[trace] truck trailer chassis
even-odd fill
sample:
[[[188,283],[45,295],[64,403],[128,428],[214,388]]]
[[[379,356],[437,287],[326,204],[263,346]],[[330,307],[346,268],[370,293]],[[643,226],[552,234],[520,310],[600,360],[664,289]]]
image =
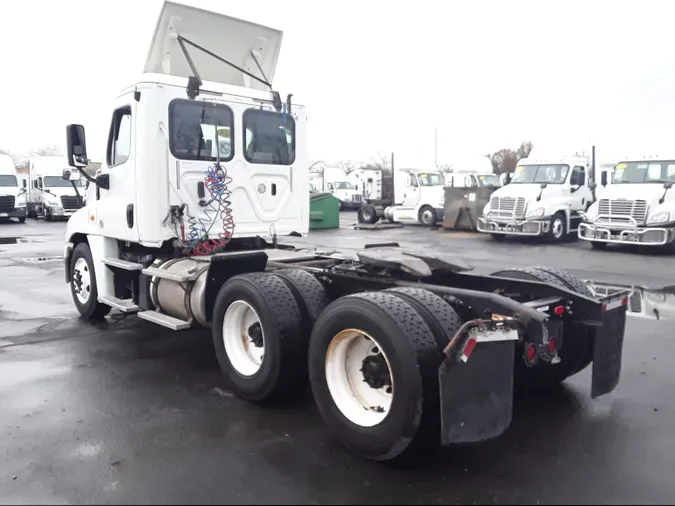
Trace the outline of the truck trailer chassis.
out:
[[[354,256],[309,252],[281,246],[272,247],[263,240],[232,240],[231,251],[207,257],[156,254],[120,243],[117,258],[95,258],[88,243],[97,237],[77,237],[65,247],[65,272],[78,310],[87,318],[103,317],[112,307],[174,330],[211,327],[216,354],[229,387],[238,397],[257,402],[298,393],[310,383],[318,408],[331,431],[351,450],[373,460],[401,459],[441,445],[484,441],[502,434],[511,423],[514,384],[554,385],[593,363],[591,395],[597,397],[611,392],[619,382],[628,290],[593,298],[580,280],[562,271],[546,268],[510,269],[488,276],[472,274],[468,266],[449,255],[421,253],[400,248],[396,243],[369,245]],[[96,281],[103,275],[113,277],[114,295],[97,295]]]

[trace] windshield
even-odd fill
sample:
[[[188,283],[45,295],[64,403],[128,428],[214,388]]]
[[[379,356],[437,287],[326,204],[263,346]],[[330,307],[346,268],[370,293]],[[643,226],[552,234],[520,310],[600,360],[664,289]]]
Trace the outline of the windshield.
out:
[[[671,182],[675,182],[675,161],[645,161],[643,162],[626,162],[618,164],[615,169],[613,174],[612,183],[621,184],[660,183]]]
[[[356,188],[350,183],[348,182],[336,182],[338,183],[334,183],[334,188],[337,190],[351,190]]]
[[[539,184],[543,183],[552,184],[563,184],[566,180],[569,169],[569,165],[557,164],[551,164],[549,165],[524,165],[516,167],[511,183],[522,184]]]
[[[420,186],[444,186],[445,184],[444,178],[440,174],[434,173],[421,173],[417,175]]]
[[[59,176],[45,176],[43,179],[43,186],[47,188],[72,188],[71,181],[65,180]],[[81,180],[77,180],[72,182],[74,182],[76,186],[81,187],[82,185]]]
[[[494,175],[482,175],[478,177],[478,183],[480,187],[500,187],[501,185],[500,181],[498,176]]]
[[[16,176],[12,175],[0,175],[0,187],[17,187],[18,185]]]

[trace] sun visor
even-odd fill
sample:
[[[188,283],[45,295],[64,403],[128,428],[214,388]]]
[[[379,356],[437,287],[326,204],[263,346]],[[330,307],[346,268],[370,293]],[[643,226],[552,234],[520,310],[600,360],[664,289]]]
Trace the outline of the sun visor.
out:
[[[278,59],[283,35],[281,31],[239,19],[189,6],[167,1],[163,6],[151,44],[145,67],[145,73],[157,73],[188,78],[194,75],[178,41],[178,35],[191,42],[267,82],[272,83]],[[244,73],[189,44],[185,44],[201,80],[265,90],[269,89],[266,85],[248,76]]]

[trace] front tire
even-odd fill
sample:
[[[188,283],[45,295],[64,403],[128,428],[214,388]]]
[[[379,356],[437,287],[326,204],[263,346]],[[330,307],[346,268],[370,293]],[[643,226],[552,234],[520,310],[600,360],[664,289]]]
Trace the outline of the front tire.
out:
[[[492,239],[496,241],[497,242],[504,242],[506,238],[506,235],[504,234],[491,234]]]
[[[373,224],[378,223],[379,219],[376,208],[372,205],[368,204],[361,207],[358,211],[358,222],[368,224]]]
[[[606,250],[607,248],[607,243],[603,242],[591,241],[589,241],[593,249],[598,250]]]
[[[566,217],[564,213],[559,212],[554,214],[552,218],[549,226],[549,230],[547,236],[548,241],[555,244],[560,243],[566,240],[568,233],[566,219]]]
[[[292,291],[281,278],[268,273],[255,273],[233,277],[221,287],[214,306],[212,332],[215,351],[221,369],[232,392],[243,399],[254,402],[283,399],[296,394],[307,386],[307,334],[303,332],[301,310]]]
[[[422,225],[429,226],[434,226],[437,221],[437,215],[435,210],[431,206],[425,205],[420,210],[418,214],[418,220]]]
[[[22,224],[26,222],[26,218],[24,217],[20,217],[19,219],[18,217],[18,221],[21,225]]]
[[[78,311],[83,318],[89,320],[99,320],[103,318],[111,311],[111,307],[98,302],[98,295],[94,265],[93,260],[89,246],[85,243],[81,243],[76,246],[73,252],[70,263],[70,282],[71,294],[75,305]]]
[[[409,303],[393,293],[379,292],[368,292],[341,298],[329,305],[316,323],[310,340],[309,357],[310,383],[319,412],[332,433],[350,450],[365,458],[378,461],[398,460],[419,455],[438,447],[440,439],[439,389],[437,375],[438,368],[442,362],[442,354],[424,317]]]

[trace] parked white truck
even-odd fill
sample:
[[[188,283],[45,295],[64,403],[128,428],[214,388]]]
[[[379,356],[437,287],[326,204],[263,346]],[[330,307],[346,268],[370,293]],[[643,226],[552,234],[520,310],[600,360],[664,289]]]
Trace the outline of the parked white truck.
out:
[[[305,107],[281,98],[272,86],[282,35],[278,30],[169,2],[163,7],[142,78],[118,95],[112,113],[106,160],[95,177],[82,172],[97,190],[88,194],[87,204],[69,219],[65,234],[64,267],[75,307],[85,319],[102,318],[113,308],[176,331],[194,327],[211,329],[214,349],[229,390],[252,403],[284,398],[310,390],[329,429],[357,455],[380,461],[423,455],[440,444],[476,442],[499,436],[511,423],[514,376],[519,381],[555,385],[593,363],[592,396],[611,392],[618,384],[627,291],[603,298],[592,298],[581,281],[564,272],[546,268],[506,269],[489,276],[473,274],[465,263],[447,254],[402,249],[395,244],[373,245],[361,251],[331,254],[280,245],[279,236],[309,233],[308,164]],[[88,163],[84,126],[67,126],[68,162],[80,170]],[[205,130],[216,130],[233,125],[228,156],[201,149]],[[440,173],[414,172],[405,188],[442,187]],[[65,170],[63,179],[75,178],[74,171]]]
[[[520,160],[509,183],[495,192],[483,211],[483,215],[478,221],[478,231],[492,235],[495,240],[502,240],[507,236],[543,236],[552,242],[562,242],[572,234],[576,235],[583,213],[593,203],[593,193],[589,185],[591,166],[589,159],[585,157],[564,157],[566,158],[541,160],[529,158]]]
[[[636,244],[650,246],[665,246],[675,251],[675,193],[671,189],[675,181],[675,156],[653,156],[649,157],[629,157],[617,164],[612,174],[604,173],[601,177],[601,184],[596,190],[599,199],[586,212],[578,233],[579,238],[588,242],[596,249],[604,249],[609,244]]]
[[[359,209],[359,222],[373,224],[384,218],[391,222],[416,222],[428,226],[433,226],[443,219],[445,178],[441,172],[415,169],[396,169],[389,180],[393,186],[393,193],[390,189],[387,193],[394,196],[393,201],[377,203],[368,203]]]
[[[25,182],[20,184],[15,165],[10,155],[0,154],[0,221],[4,221],[16,218],[20,223],[24,223],[26,219],[26,191]]]
[[[334,180],[325,183],[326,188],[333,196],[339,200],[339,209],[359,209],[363,202],[363,198],[359,188],[354,184],[346,180]]]
[[[67,181],[62,178],[63,170],[69,166],[65,156],[38,156],[29,159],[29,175],[28,182],[30,190],[28,208],[28,215],[35,218],[41,218],[48,222],[60,218],[66,218],[71,216],[83,206],[82,193],[84,189],[79,178],[72,181]]]

